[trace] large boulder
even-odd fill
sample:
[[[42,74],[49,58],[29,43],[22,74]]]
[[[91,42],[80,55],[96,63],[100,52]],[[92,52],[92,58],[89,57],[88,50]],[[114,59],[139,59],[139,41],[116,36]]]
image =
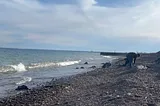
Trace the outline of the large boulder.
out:
[[[22,86],[18,86],[15,90],[19,91],[22,90],[28,90],[28,87],[25,85],[20,85]]]
[[[102,67],[103,68],[109,68],[111,65],[111,63],[107,63],[109,62],[105,63],[104,63]]]

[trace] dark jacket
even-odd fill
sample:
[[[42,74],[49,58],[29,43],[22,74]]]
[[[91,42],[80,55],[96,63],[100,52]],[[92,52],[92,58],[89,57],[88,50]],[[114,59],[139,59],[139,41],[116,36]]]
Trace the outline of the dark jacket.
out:
[[[135,65],[135,62],[138,55],[136,53],[132,52],[131,52],[126,55],[127,59],[135,61],[134,62]]]

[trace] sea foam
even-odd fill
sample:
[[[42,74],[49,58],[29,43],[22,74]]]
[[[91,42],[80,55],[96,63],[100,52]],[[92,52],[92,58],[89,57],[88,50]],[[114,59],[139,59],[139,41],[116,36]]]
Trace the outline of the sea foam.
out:
[[[32,78],[30,77],[23,77],[23,79],[15,84],[19,85],[24,84],[24,83],[32,81]]]
[[[27,71],[24,64],[20,63],[17,65],[10,65],[11,67],[15,69],[15,71],[21,72],[26,71]]]
[[[50,67],[56,67],[67,66],[77,64],[81,62],[81,60],[77,61],[71,61],[59,62],[55,63],[57,62],[51,62],[37,63],[33,63],[29,65],[26,66],[22,63],[20,63],[16,65],[9,65],[0,67],[0,72],[12,72],[10,71],[22,72],[29,71],[27,69],[43,68]]]
[[[67,66],[77,64],[81,62],[81,60],[77,61],[71,61],[59,62],[56,63],[54,62],[39,63],[36,63],[32,64],[29,66],[28,67],[29,69],[38,68],[42,68],[54,66],[56,67],[57,66]]]

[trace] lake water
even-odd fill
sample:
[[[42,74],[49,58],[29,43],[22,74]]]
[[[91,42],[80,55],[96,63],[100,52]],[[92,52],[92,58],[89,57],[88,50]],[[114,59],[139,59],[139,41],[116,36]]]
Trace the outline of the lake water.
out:
[[[110,62],[115,58],[108,56],[101,56],[100,53],[96,52],[89,52],[71,51],[67,51],[47,50],[40,50],[20,49],[16,49],[0,48],[0,98],[13,94],[15,94],[15,88],[20,85],[24,84],[28,86],[30,88],[34,87],[38,84],[48,81],[49,81],[53,78],[57,78],[67,76],[73,75],[89,71],[92,69],[88,67],[90,67],[94,65],[98,67],[102,66],[101,62],[102,63],[106,62]],[[84,67],[84,69],[76,69],[76,67]],[[88,62],[87,66],[83,63]]]

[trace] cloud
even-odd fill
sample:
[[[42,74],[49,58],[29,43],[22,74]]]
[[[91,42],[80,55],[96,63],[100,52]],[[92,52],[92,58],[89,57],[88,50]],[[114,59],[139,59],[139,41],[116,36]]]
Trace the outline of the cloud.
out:
[[[87,45],[88,47],[93,49],[100,43],[103,38],[111,44],[103,46],[109,48],[113,46],[114,48],[115,43],[120,44],[122,40],[118,40],[123,38],[124,43],[121,45],[115,47],[116,50],[128,44],[128,46],[135,48],[135,43],[130,43],[127,41],[132,41],[134,38],[134,42],[142,42],[147,43],[154,44],[160,41],[160,35],[159,37],[160,31],[159,29],[160,25],[160,1],[156,0],[146,0],[141,3],[136,3],[138,5],[121,7],[117,5],[117,7],[107,6],[103,5],[98,5],[100,1],[92,0],[79,0],[75,3],[67,4],[44,4],[38,0],[0,0],[0,26],[1,24],[5,25],[5,30],[11,33],[6,33],[0,32],[0,36],[3,40],[4,45],[10,42],[21,42],[27,40],[34,41],[40,44],[48,44],[66,46],[73,47],[81,46],[82,48]],[[5,36],[11,36],[8,38],[13,39],[8,41]],[[4,30],[3,26],[0,27],[0,31]],[[17,35],[22,38],[17,39]],[[96,42],[95,39],[100,39]],[[144,47],[143,43],[141,47]]]
[[[28,35],[27,35],[25,39],[35,41],[33,42],[38,42],[47,44],[51,44],[63,46],[72,46],[74,45],[76,47],[82,46],[86,46],[88,44],[87,41],[87,40],[79,38],[80,39],[74,38],[74,36],[71,37],[67,36],[63,36],[49,35],[42,35],[44,34],[38,35],[34,34],[30,34]]]
[[[11,36],[12,32],[6,31],[1,31],[0,34],[1,34],[0,37],[0,45],[2,46],[6,43],[11,43],[16,42],[16,38],[15,40],[13,36]]]
[[[89,9],[94,5],[98,3],[94,0],[78,0],[78,5],[80,5],[82,9]]]

